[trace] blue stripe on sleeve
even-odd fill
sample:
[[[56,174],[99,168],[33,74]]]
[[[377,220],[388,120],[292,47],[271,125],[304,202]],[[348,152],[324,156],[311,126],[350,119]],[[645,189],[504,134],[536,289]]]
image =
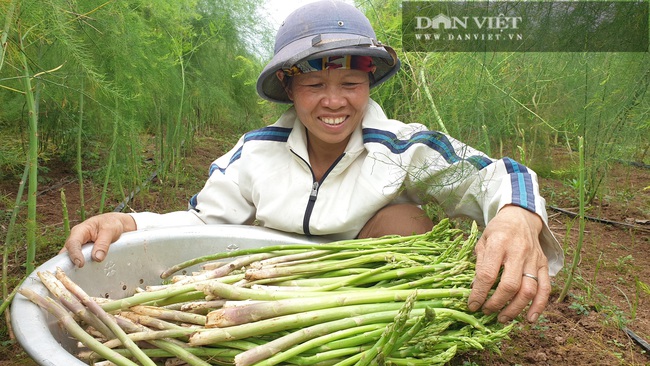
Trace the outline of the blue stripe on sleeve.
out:
[[[403,153],[415,144],[422,144],[431,148],[437,152],[450,164],[463,160],[468,162],[474,166],[477,170],[481,170],[493,163],[493,161],[485,156],[475,155],[463,159],[457,154],[447,136],[439,132],[433,131],[422,131],[414,133],[409,139],[398,139],[395,134],[383,130],[367,128],[363,130],[363,137],[364,143],[378,143],[389,149],[392,153],[399,154]],[[502,160],[509,175],[512,189],[512,203],[520,206],[534,212],[536,210],[532,176],[527,167],[507,157]]]
[[[225,169],[232,164],[241,157],[242,146],[233,154],[227,166],[222,168],[215,163],[211,164],[209,171],[209,176],[211,176],[217,170],[223,174],[225,174]]]
[[[510,174],[517,173],[521,173],[528,174],[528,170],[525,166],[510,158],[506,157],[501,160],[503,160],[506,167],[508,173]]]
[[[468,161],[475,167],[479,170],[481,170],[493,163],[493,161],[487,157],[478,155],[473,155],[475,156],[471,156],[466,159]]]
[[[459,161],[460,157],[454,152],[453,148],[447,138],[441,133],[433,131],[423,131],[415,133],[410,139],[406,140],[398,139],[394,133],[382,130],[367,128],[363,130],[363,137],[364,143],[379,143],[385,146],[392,152],[398,154],[402,153],[415,144],[420,143],[430,147],[439,153],[447,162],[452,163]]]
[[[194,194],[189,201],[189,204],[191,208],[196,210],[196,207],[198,203],[197,198],[198,194]]]
[[[510,175],[511,179],[512,195],[512,203],[520,206],[534,212],[536,210],[533,189],[533,184],[532,177],[526,166],[520,164],[514,160],[506,157],[502,159],[507,171]]]
[[[286,142],[292,129],[291,128],[273,127],[269,126],[269,127],[262,128],[248,133],[245,135],[244,140],[246,142],[253,140],[260,140],[282,142]]]
[[[414,134],[407,140],[398,139],[395,134],[384,130],[366,128],[363,131],[363,137],[364,143],[378,143],[385,146],[392,152],[396,154],[403,153],[415,144],[422,144],[431,148],[437,152],[450,164],[463,160],[455,151],[447,136],[437,131],[421,131]],[[483,156],[473,156],[463,159],[479,170],[483,169],[492,163],[492,160]]]

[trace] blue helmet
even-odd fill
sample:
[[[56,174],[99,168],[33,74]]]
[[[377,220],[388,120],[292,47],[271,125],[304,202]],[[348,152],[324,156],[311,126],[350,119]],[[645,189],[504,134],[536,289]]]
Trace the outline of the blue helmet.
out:
[[[364,14],[352,5],[340,1],[330,0],[323,0],[308,4],[296,10],[289,15],[280,27],[276,35],[274,56],[261,73],[257,81],[257,92],[263,98],[270,101],[282,103],[292,103],[276,75],[277,70],[287,69],[301,61],[330,56],[345,55],[371,56],[376,67],[370,87],[373,87],[385,81],[398,71],[400,64],[399,60],[394,50],[378,41],[370,23]]]

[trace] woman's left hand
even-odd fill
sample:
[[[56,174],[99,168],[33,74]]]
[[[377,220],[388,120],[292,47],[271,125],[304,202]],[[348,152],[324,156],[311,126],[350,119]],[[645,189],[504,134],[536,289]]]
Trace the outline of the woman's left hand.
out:
[[[502,208],[496,216],[489,222],[477,243],[475,251],[477,257],[476,274],[468,302],[469,310],[474,311],[481,309],[487,314],[499,312],[498,320],[503,323],[509,322],[519,315],[531,303],[526,317],[528,321],[535,323],[546,307],[551,290],[547,259],[540,246],[539,235],[544,224],[538,215],[520,207],[510,205]],[[501,267],[503,269],[499,282],[493,294],[488,298],[489,292],[498,278]]]

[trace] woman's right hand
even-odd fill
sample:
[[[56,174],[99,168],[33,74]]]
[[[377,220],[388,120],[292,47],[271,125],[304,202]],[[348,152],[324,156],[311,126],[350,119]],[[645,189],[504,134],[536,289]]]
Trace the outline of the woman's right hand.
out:
[[[94,243],[91,256],[92,260],[100,262],[104,259],[108,251],[110,245],[120,237],[122,233],[136,230],[136,224],[134,220],[130,215],[123,213],[105,213],[90,218],[73,227],[64,247],[59,253],[67,252],[70,258],[75,265],[80,268],[85,264],[83,255],[81,249],[83,245],[92,242]]]

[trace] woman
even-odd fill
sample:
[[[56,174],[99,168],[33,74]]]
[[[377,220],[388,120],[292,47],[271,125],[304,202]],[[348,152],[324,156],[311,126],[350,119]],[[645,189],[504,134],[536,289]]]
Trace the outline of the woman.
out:
[[[544,198],[540,197],[535,173],[510,159],[494,160],[449,136],[426,129],[422,124],[407,124],[387,118],[380,106],[369,98],[370,90],[395,74],[399,68],[399,61],[394,51],[378,42],[367,18],[350,4],[328,0],[309,4],[290,14],[277,34],[274,56],[258,78],[257,89],[262,98],[275,102],[294,104],[273,125],[245,134],[233,149],[212,164],[209,178],[203,190],[191,199],[188,211],[165,213],[104,214],[89,219],[73,228],[65,246],[71,258],[79,268],[84,264],[80,246],[93,241],[92,259],[102,261],[110,246],[123,232],[176,225],[229,224],[256,224],[279,230],[310,235],[329,235],[335,238],[375,237],[390,234],[424,233],[434,225],[418,205],[434,200],[451,216],[467,216],[486,226],[476,247],[477,273],[469,300],[469,309],[491,313],[499,311],[499,321],[512,321],[528,304],[527,320],[534,322],[545,308],[551,289],[549,275],[554,275],[562,266],[562,251],[547,226]],[[502,268],[503,272],[495,292],[488,299],[488,295]]]

